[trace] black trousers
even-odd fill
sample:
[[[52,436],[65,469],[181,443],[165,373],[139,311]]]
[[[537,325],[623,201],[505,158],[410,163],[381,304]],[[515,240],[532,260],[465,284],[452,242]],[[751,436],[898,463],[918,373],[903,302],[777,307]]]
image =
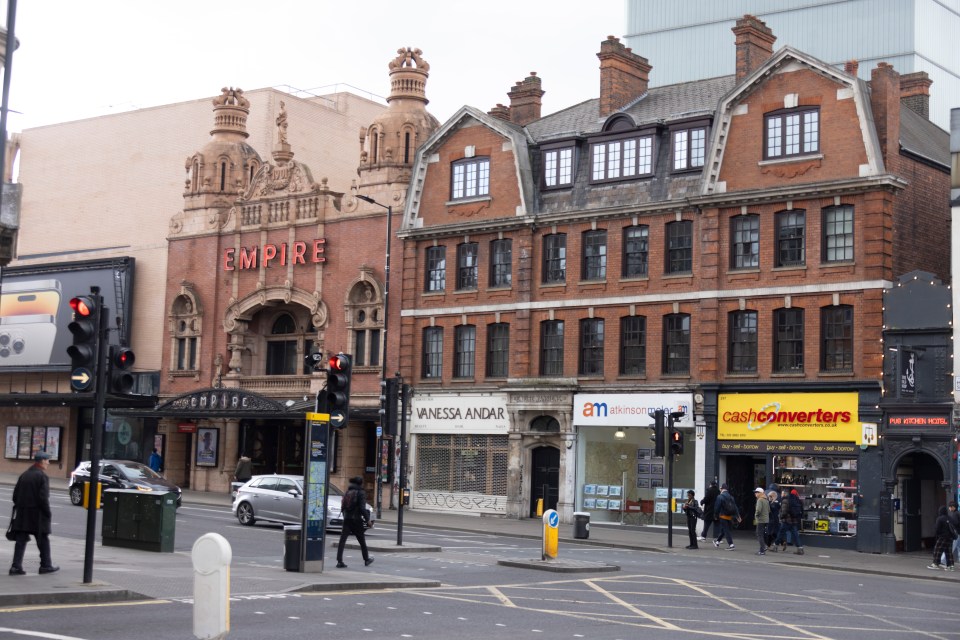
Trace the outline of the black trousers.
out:
[[[49,538],[49,534],[45,533],[33,534],[28,532],[20,531],[17,535],[11,568],[22,569],[22,564],[27,544],[31,535],[34,535],[40,554],[40,567],[51,567],[52,563]]]
[[[338,563],[342,563],[344,547],[347,539],[351,534],[355,536],[359,544],[364,561],[368,560],[369,556],[365,540],[365,524],[362,519],[348,518],[344,518],[341,535],[339,540],[337,552],[337,559]]]
[[[689,541],[690,546],[697,548],[698,546],[697,536],[696,532],[697,518],[691,518],[687,517],[687,522]]]

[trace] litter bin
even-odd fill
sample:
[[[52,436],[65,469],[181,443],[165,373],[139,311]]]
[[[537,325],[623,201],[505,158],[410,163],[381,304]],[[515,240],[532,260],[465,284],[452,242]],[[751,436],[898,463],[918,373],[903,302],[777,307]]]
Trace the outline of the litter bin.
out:
[[[576,512],[572,515],[574,516],[574,538],[579,539],[586,539],[589,537],[590,519],[590,514],[587,512]]]
[[[300,572],[301,545],[301,525],[284,525],[284,550],[283,563],[285,571]]]

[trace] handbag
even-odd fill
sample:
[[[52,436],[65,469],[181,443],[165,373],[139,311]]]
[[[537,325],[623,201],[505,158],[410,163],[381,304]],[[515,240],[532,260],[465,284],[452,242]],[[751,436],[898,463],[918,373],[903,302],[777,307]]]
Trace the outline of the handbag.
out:
[[[15,541],[17,538],[17,533],[19,532],[13,530],[14,522],[16,515],[16,508],[14,507],[11,512],[11,516],[6,533],[6,537],[8,541]]]

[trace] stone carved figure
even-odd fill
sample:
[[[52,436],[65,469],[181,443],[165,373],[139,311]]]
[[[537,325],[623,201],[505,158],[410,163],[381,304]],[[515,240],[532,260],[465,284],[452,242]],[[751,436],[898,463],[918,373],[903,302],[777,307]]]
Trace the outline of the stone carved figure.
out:
[[[285,110],[285,102],[281,100],[280,103],[280,110],[276,119],[276,123],[278,128],[279,144],[287,144],[287,129],[288,127],[287,114]]]
[[[406,67],[417,68],[425,71],[429,71],[430,65],[421,58],[422,49],[413,49],[406,47],[397,49],[398,57],[391,61],[388,66],[390,70]]]
[[[239,88],[223,87],[221,90],[221,95],[213,99],[214,106],[225,106],[227,105],[243,107],[249,107],[249,101],[243,97],[243,90]]]

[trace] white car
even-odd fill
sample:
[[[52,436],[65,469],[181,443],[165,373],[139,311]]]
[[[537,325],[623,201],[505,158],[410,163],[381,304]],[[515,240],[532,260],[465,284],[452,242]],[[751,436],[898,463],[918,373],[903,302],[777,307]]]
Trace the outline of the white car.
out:
[[[242,525],[250,526],[259,521],[288,524],[300,524],[303,505],[303,477],[295,475],[270,474],[255,476],[238,488],[234,493],[232,511]],[[341,499],[343,492],[336,486],[331,483],[329,487],[326,520],[328,529],[341,529],[343,524],[341,509]],[[376,515],[367,503],[368,522],[367,529],[373,527]]]

